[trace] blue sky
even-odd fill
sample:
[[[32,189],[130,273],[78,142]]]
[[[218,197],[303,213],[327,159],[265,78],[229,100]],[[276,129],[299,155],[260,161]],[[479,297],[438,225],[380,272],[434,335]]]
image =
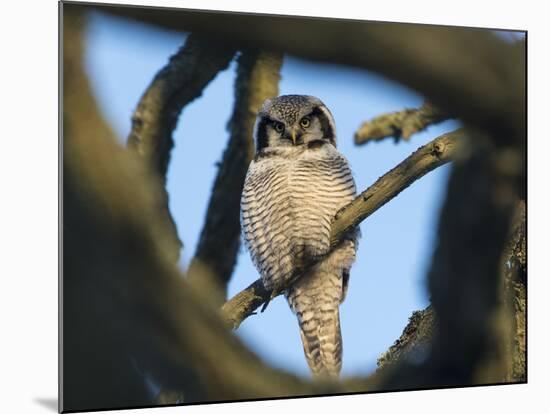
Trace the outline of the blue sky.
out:
[[[427,175],[361,224],[362,238],[359,245],[357,262],[352,269],[348,296],[341,308],[341,321],[344,346],[342,375],[369,374],[376,366],[376,359],[399,337],[412,312],[428,305],[424,277],[432,252],[435,228],[450,167],[445,166]],[[282,70],[280,94],[305,94],[318,96],[331,109],[336,121],[339,150],[349,159],[359,192],[363,190],[420,146],[436,137],[457,127],[457,121],[446,121],[412,137],[410,142],[394,144],[392,140],[356,147],[353,143],[353,133],[363,121],[383,113],[421,105],[423,98],[412,91],[375,74],[335,65],[313,63],[286,56]],[[168,174],[168,190],[170,194],[170,207],[185,246],[182,255],[181,267],[185,268],[193,254],[199,237],[216,171],[215,163],[220,160],[228,138],[225,126],[232,111],[235,68],[234,61],[227,70],[219,74],[198,99],[184,109],[174,136],[175,146]],[[86,68],[96,97],[106,118],[110,122],[123,145],[129,132],[131,115],[141,95],[156,73],[184,42],[185,36],[99,14],[93,14],[87,30]],[[284,299],[280,297],[272,302],[265,313],[249,317],[236,332],[253,350],[271,364],[303,376],[309,375],[300,340],[297,322]],[[243,247],[229,288],[230,297],[259,277]]]

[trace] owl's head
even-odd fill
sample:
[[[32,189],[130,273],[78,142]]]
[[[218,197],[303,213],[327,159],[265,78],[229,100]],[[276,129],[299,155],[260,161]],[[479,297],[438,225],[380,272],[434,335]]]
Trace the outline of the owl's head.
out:
[[[321,100],[313,96],[301,95],[284,95],[265,101],[257,117],[254,136],[258,153],[265,148],[303,146],[309,147],[330,144],[336,147],[335,123],[331,113]]]

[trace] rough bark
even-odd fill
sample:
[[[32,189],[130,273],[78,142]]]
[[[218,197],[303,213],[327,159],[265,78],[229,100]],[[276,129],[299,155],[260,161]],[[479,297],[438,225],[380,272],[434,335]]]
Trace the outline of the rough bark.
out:
[[[204,288],[211,291],[219,306],[225,301],[227,284],[232,274],[240,244],[240,198],[247,170],[254,153],[253,130],[257,114],[264,100],[278,95],[279,70],[282,64],[282,55],[256,50],[246,50],[241,53],[238,62],[237,76],[235,84],[235,101],[233,113],[228,123],[230,137],[218,170],[197,249],[188,271],[188,277],[196,283],[204,283]],[[211,275],[214,280],[205,280],[206,275]]]
[[[219,43],[191,34],[177,53],[172,56],[166,66],[160,70],[142,96],[132,117],[132,128],[128,138],[128,146],[145,159],[162,183],[163,193],[163,214],[167,223],[171,229],[174,240],[172,252],[174,262],[178,261],[182,244],[178,236],[175,223],[169,211],[169,196],[165,189],[166,183],[166,176],[172,148],[174,144],[172,136],[177,124],[181,112],[185,106],[201,95],[203,90],[214,77],[221,71],[227,68],[235,52],[234,48],[220,45]]]
[[[392,136],[397,143],[401,139],[407,141],[412,135],[425,129],[431,125],[436,124],[450,118],[450,115],[428,102],[426,102],[419,108],[412,108],[382,115],[362,124],[355,134],[354,137],[355,144],[359,145],[374,141],[379,141]]]
[[[505,352],[505,359],[508,368],[503,382],[523,382],[527,380],[527,351],[526,344],[527,328],[526,324],[527,286],[526,234],[526,206],[524,201],[520,200],[517,205],[509,242],[502,259],[502,265],[504,281],[503,296],[503,315],[501,322],[504,340],[507,345]]]
[[[432,307],[428,306],[427,308],[420,311],[413,312],[402,334],[387,351],[378,358],[377,362],[378,370],[385,368],[389,365],[404,360],[410,363],[417,364],[423,362],[427,357],[429,353],[436,322],[435,315]]]
[[[349,204],[337,213],[331,227],[331,247],[337,246],[345,234],[409,186],[415,181],[434,169],[450,161],[457,155],[459,148],[459,143],[463,138],[464,130],[458,130],[439,137],[420,148],[393,169],[379,179],[371,186],[360,194]],[[258,307],[283,291],[285,287],[281,286],[278,292],[270,292],[264,289],[260,279],[236,295],[223,305],[222,309],[224,317],[228,324],[235,329],[247,317],[253,314]],[[300,273],[305,269],[298,269]]]

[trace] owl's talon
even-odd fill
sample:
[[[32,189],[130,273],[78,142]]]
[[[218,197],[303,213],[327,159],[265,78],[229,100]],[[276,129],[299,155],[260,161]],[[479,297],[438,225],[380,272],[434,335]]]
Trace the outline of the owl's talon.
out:
[[[271,298],[269,298],[263,305],[260,312],[263,313],[265,311],[269,304],[271,300]]]

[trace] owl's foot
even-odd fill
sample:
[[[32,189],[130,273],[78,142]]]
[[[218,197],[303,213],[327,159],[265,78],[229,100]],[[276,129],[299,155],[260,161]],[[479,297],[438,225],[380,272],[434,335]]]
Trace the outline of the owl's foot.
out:
[[[260,311],[262,313],[266,310],[271,300],[271,296],[266,302],[265,301]]]

